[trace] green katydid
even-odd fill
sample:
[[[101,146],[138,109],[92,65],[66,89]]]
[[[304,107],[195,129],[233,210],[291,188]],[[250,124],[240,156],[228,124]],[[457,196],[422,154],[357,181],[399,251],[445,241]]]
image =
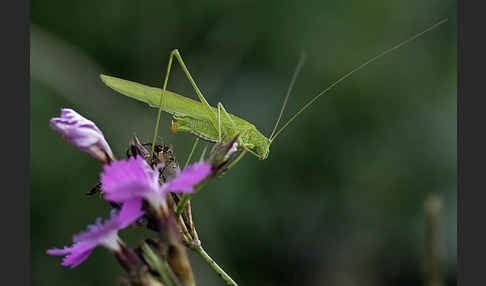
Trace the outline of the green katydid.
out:
[[[277,131],[278,124],[286,105],[289,95],[298,73],[303,63],[302,57],[294,73],[273,131],[267,139],[254,125],[243,119],[227,112],[221,103],[218,103],[216,108],[209,105],[190,74],[178,50],[173,50],[170,55],[166,75],[162,89],[156,88],[106,75],[101,75],[102,81],[111,88],[127,96],[144,102],[153,107],[159,108],[154,137],[155,142],[161,110],[171,114],[173,118],[171,130],[175,132],[187,132],[209,142],[227,142],[239,133],[238,142],[238,148],[243,151],[235,161],[239,161],[248,151],[260,159],[267,159],[269,152],[269,147],[281,133],[285,129],[306,109],[312,105],[316,100],[338,84],[362,68],[419,37],[447,21],[447,19],[443,19],[421,32],[380,53],[358,66],[335,81],[308,102],[300,109]],[[174,56],[176,58],[193,88],[200,102],[188,98],[167,90],[167,84]]]

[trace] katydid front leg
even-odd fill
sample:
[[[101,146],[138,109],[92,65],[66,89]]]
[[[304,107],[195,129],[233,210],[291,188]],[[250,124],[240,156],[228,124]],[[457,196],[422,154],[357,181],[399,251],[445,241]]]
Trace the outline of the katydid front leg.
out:
[[[246,154],[249,151],[253,153],[248,147],[247,149],[247,144],[243,142],[243,141],[242,137],[238,137],[237,142],[241,147],[243,150],[239,156],[228,166],[227,170],[229,170],[239,162]],[[225,109],[223,105],[219,101],[218,106],[218,115],[220,120],[220,110],[224,110],[223,111],[232,125],[233,129],[235,132],[234,136],[236,136],[236,134],[241,134],[241,132],[236,125],[229,114]]]
[[[224,138],[222,133],[221,124],[220,113],[221,115],[221,110],[223,111],[226,117],[231,124],[232,127],[231,134],[227,134],[227,136],[232,138],[238,134],[241,134],[242,132],[237,126],[229,114],[224,107],[220,101],[217,106],[218,110],[218,117],[219,123],[218,121],[219,127],[218,125],[219,137],[219,141],[222,142],[223,138]],[[241,137],[238,137],[237,141],[238,145],[245,149],[246,145]]]

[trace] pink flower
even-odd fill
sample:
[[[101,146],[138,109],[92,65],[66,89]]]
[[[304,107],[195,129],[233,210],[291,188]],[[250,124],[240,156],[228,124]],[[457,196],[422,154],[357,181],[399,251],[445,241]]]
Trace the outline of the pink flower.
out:
[[[50,121],[51,128],[62,135],[65,140],[85,152],[104,163],[108,163],[109,161],[114,160],[114,156],[100,129],[91,121],[85,118],[73,110],[71,109],[61,109],[61,117],[52,118]]]
[[[204,162],[195,163],[189,166],[183,171],[177,170],[177,177],[162,186],[159,183],[159,169],[164,166],[160,165],[153,170],[141,156],[137,156],[126,160],[112,161],[109,165],[105,165],[101,178],[102,185],[101,188],[105,195],[105,198],[109,201],[122,203],[129,200],[138,199],[146,199],[156,210],[160,206],[165,204],[165,192],[184,192],[189,193],[194,191],[194,186],[211,174],[211,165]]]
[[[120,251],[120,240],[117,233],[121,229],[126,227],[141,217],[145,213],[141,210],[142,200],[132,200],[124,203],[120,211],[112,213],[112,217],[101,224],[101,218],[98,218],[95,225],[89,225],[87,231],[74,236],[73,240],[74,244],[70,247],[65,247],[62,249],[56,249],[56,248],[47,250],[47,254],[54,255],[66,255],[60,265],[66,266],[75,267],[84,261],[91,253],[94,248],[101,245],[109,249],[114,252]]]
[[[135,157],[131,157],[127,160],[112,161],[110,165],[104,165],[104,169],[100,177],[102,182],[101,189],[108,201],[123,203],[123,202],[135,199],[146,199],[153,207],[158,208],[159,205],[163,205],[165,201],[165,196],[163,196],[159,182],[159,169],[162,165],[157,166],[154,171],[140,155]]]
[[[211,166],[205,162],[196,162],[186,167],[183,171],[177,170],[177,177],[163,185],[163,192],[177,192],[190,193],[194,192],[194,186],[203,180],[211,174]]]

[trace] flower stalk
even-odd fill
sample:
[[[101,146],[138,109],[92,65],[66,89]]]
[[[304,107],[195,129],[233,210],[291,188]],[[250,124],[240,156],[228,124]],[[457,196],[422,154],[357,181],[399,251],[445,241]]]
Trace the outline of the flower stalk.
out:
[[[145,242],[141,247],[143,253],[143,257],[151,269],[157,272],[160,276],[160,281],[164,283],[164,285],[169,286],[181,286],[175,275],[166,261],[164,261],[157,255],[154,252]]]
[[[200,244],[199,244],[190,249],[195,251],[213,270],[217,273],[219,277],[221,277],[227,285],[232,286],[238,286],[238,284],[220,267],[207,253]]]

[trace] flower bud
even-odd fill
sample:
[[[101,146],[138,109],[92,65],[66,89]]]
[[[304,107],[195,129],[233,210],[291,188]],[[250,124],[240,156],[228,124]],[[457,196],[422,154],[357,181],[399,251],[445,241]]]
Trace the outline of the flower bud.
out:
[[[50,119],[50,125],[53,130],[61,134],[64,139],[68,142],[102,162],[106,164],[115,159],[114,156],[100,129],[91,121],[85,118],[73,110],[71,109],[61,109],[61,115],[62,116]]]

